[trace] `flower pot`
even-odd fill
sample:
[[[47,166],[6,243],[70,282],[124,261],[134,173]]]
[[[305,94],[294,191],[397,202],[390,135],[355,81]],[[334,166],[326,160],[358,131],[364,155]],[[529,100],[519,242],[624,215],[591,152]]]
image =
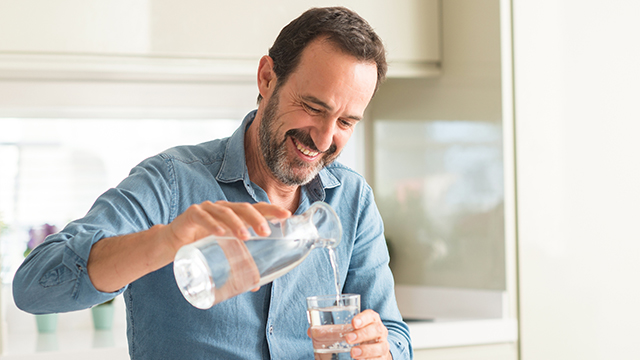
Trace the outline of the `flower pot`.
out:
[[[55,313],[51,314],[43,314],[35,315],[36,319],[37,327],[39,333],[53,333],[56,331],[57,325],[58,314]]]
[[[96,306],[92,308],[92,316],[95,330],[111,330],[112,328],[114,312],[114,303],[109,303],[107,304],[101,304]]]

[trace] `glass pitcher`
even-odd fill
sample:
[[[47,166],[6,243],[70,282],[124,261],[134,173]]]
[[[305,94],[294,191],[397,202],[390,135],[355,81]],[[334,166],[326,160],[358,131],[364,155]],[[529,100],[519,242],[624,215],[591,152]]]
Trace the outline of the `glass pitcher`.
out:
[[[342,234],[341,223],[335,211],[325,202],[315,202],[305,213],[269,223],[272,235],[265,237],[257,236],[253,230],[249,228],[250,238],[244,241],[231,237],[209,236],[180,248],[174,260],[174,273],[178,286],[186,300],[197,308],[207,309],[220,302],[244,292],[264,285],[285,274],[298,265],[307,257],[311,250],[317,247],[334,248],[339,244]]]

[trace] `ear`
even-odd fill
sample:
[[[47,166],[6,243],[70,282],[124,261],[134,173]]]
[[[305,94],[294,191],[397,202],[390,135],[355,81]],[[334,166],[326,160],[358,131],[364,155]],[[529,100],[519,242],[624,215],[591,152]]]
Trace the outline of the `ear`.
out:
[[[273,59],[266,55],[260,59],[257,77],[257,82],[259,91],[263,98],[268,98],[274,90],[277,78],[273,69]]]

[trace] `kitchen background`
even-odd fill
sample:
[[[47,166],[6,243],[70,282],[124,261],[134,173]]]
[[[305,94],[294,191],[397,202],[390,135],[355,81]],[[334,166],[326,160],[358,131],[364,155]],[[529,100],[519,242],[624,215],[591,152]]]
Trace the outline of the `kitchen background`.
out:
[[[371,22],[388,46],[390,64],[389,79],[380,89],[340,160],[365,176],[374,189],[385,224],[400,309],[411,327],[416,359],[640,359],[640,349],[634,345],[640,335],[640,291],[638,287],[640,243],[640,160],[638,100],[640,27],[635,20],[640,4],[622,0],[606,2],[567,0],[345,0],[338,3],[353,8]],[[37,333],[34,316],[17,311],[11,300],[10,283],[29,240],[29,230],[48,223],[59,227],[84,214],[98,195],[121,180],[138,161],[174,145],[200,142],[229,135],[247,112],[255,108],[257,64],[283,25],[311,6],[336,5],[328,1],[108,0],[0,0],[0,218],[5,226],[0,234],[2,359],[127,359],[123,302],[116,298],[113,330],[93,330],[90,310],[59,315],[57,331],[49,334]]]

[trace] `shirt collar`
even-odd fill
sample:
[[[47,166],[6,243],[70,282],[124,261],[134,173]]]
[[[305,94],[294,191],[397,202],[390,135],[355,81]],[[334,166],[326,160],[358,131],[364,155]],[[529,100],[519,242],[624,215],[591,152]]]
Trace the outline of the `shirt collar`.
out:
[[[254,110],[245,117],[241,125],[232,135],[228,140],[226,147],[222,165],[216,177],[216,180],[226,183],[238,181],[243,181],[248,185],[250,182],[247,169],[244,145],[244,134],[255,118],[256,110]],[[315,178],[309,183],[306,186],[312,196],[321,201],[325,199],[325,189],[333,188],[340,185],[340,181],[327,168],[323,168]]]
[[[246,166],[246,162],[244,146],[244,139],[245,133],[249,126],[253,121],[257,112],[255,110],[246,115],[241,125],[232,135],[228,140],[226,147],[222,165],[216,177],[216,180],[227,183],[246,179],[248,181],[248,171]]]

